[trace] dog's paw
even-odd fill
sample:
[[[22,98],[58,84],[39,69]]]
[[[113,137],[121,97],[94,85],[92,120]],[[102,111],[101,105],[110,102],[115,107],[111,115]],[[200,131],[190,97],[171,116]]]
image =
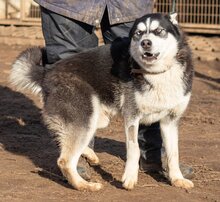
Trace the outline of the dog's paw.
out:
[[[95,153],[91,148],[87,147],[84,151],[82,155],[83,156],[86,158],[90,165],[99,165],[99,159],[97,155]]]
[[[103,185],[100,183],[92,183],[90,182],[88,186],[90,191],[98,191],[103,188]]]
[[[184,178],[185,179],[178,179],[172,180],[171,184],[176,187],[184,188],[185,189],[189,189],[194,187],[194,186],[193,182],[189,180]]]
[[[88,159],[88,161],[90,165],[95,165],[93,166],[98,165],[100,164],[99,158],[97,156],[93,156],[93,158]]]
[[[82,190],[89,191],[98,191],[103,188],[103,185],[100,183],[86,182],[87,183],[78,184],[76,188],[77,190],[84,191]]]
[[[127,173],[125,172],[122,178],[123,187],[128,190],[132,190],[137,183],[138,179],[138,172],[134,173],[133,175],[129,173]]]

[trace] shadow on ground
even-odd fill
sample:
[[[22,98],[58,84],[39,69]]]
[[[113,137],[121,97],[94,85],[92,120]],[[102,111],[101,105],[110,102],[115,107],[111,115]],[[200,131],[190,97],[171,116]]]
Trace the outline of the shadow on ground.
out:
[[[62,176],[57,166],[56,162],[59,154],[58,147],[42,122],[41,115],[41,110],[34,104],[35,103],[23,94],[13,91],[7,87],[0,86],[0,93],[1,97],[0,102],[0,142],[3,146],[4,149],[15,154],[24,156],[30,159],[36,167],[36,171],[31,171],[40,175],[64,186],[70,188],[66,181]],[[96,152],[106,152],[125,160],[125,144],[122,142],[110,139],[96,137]],[[116,180],[111,181],[113,178],[111,174],[103,170],[101,166],[98,166],[93,169],[100,174],[104,180],[110,182],[114,186],[121,188],[121,183]]]

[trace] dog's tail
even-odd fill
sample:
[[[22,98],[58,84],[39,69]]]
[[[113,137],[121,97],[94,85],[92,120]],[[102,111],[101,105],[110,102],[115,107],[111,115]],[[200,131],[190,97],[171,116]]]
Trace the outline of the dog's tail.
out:
[[[15,61],[12,66],[12,67],[9,79],[11,84],[21,91],[26,90],[30,90],[34,93],[37,94],[41,93],[42,88],[41,85],[44,75],[43,59],[43,55],[44,49],[37,47],[33,47],[22,52]]]

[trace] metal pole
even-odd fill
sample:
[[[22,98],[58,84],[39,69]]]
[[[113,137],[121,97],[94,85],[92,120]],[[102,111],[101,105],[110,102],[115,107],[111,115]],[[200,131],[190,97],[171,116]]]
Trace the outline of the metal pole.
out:
[[[24,3],[25,5],[25,0],[20,0],[20,13],[21,17],[20,15],[20,20],[23,21],[25,17],[24,12],[25,14],[25,8]]]
[[[6,0],[5,3],[5,19],[8,19],[8,0]]]
[[[172,3],[171,15],[173,13],[176,13],[176,0],[173,0]]]

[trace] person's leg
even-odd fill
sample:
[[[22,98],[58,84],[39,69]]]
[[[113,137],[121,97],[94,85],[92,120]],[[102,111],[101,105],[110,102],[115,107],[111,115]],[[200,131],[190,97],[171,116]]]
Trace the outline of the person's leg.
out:
[[[60,59],[65,58],[75,53],[81,52],[81,51],[98,46],[98,39],[94,32],[94,27],[90,25],[62,16],[46,9],[41,6],[42,29],[45,41],[46,46],[47,64],[52,64]]]
[[[162,172],[166,178],[167,174],[167,171],[166,158],[163,154],[162,138],[161,135],[159,122],[158,122],[148,126],[144,125],[140,125],[139,130],[138,137],[139,145],[141,153],[140,162],[140,169],[145,171],[147,172],[151,171]],[[111,43],[117,38],[119,37],[123,38],[124,37],[128,37],[130,30],[133,26],[133,22],[125,23],[118,24],[111,26],[109,22],[108,17],[107,9],[106,9],[101,23],[101,27],[103,38],[103,39],[106,44]],[[185,178],[191,178],[193,174],[193,170],[189,167],[184,165],[180,165],[180,168]]]
[[[141,150],[140,169],[145,170],[151,171],[158,170],[162,170],[161,152],[162,144],[162,140],[160,132],[160,127],[158,122],[149,126],[141,125],[139,127],[139,133],[138,137],[140,150]]]
[[[122,37],[120,38],[127,37],[128,37],[130,30],[134,23],[134,22],[123,23],[112,25],[111,26],[108,19],[108,15],[107,8],[104,13],[103,18],[101,22],[101,29],[103,37],[104,42],[105,44],[109,44],[111,43],[117,38]]]

